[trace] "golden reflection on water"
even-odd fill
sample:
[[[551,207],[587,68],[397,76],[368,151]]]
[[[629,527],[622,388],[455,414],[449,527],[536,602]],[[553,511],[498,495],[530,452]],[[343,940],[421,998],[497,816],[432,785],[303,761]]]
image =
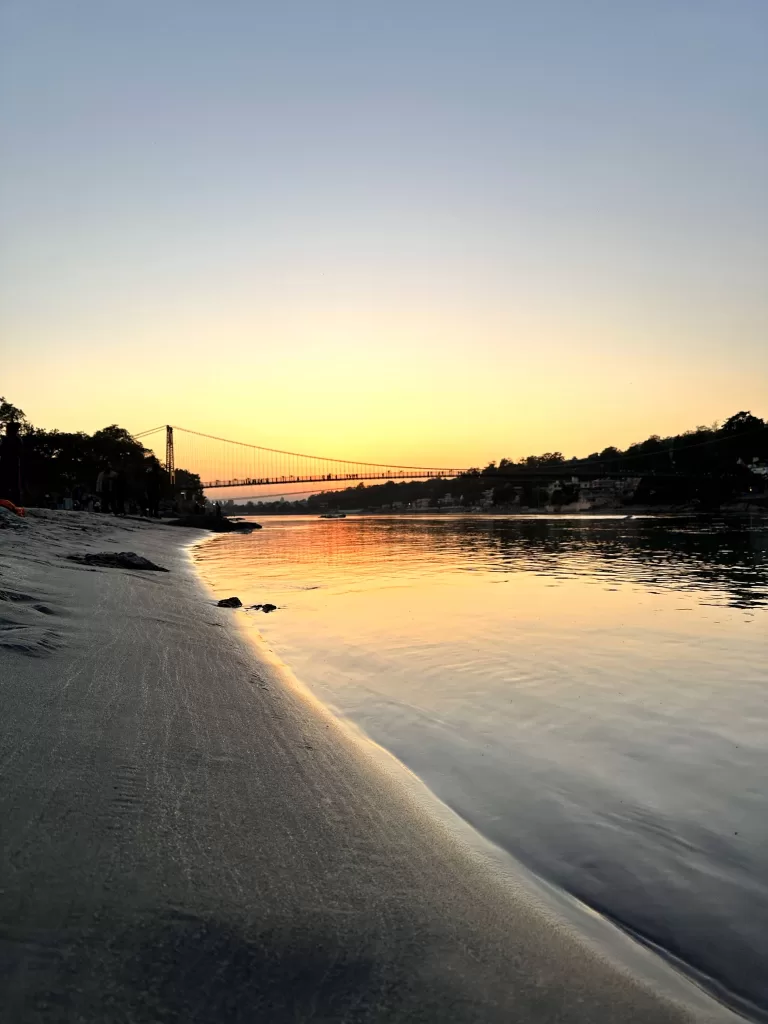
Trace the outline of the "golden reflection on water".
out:
[[[278,612],[239,612],[321,700],[349,718],[416,772],[440,798],[489,837],[547,878],[733,988],[768,1005],[768,984],[749,969],[763,940],[762,921],[768,918],[768,801],[763,780],[768,777],[766,673],[768,649],[768,541],[764,524],[673,520],[541,520],[379,517],[332,521],[267,517],[257,534],[217,536],[197,549],[198,565],[218,596],[236,594],[246,603],[273,602]]]

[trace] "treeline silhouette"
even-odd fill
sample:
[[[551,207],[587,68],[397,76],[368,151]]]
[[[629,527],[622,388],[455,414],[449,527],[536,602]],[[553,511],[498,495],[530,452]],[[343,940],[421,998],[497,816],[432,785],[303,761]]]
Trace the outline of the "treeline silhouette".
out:
[[[140,509],[144,506],[148,474],[160,482],[160,497],[170,501],[182,490],[193,500],[203,501],[200,477],[183,469],[176,469],[176,486],[172,494],[168,475],[154,454],[133,438],[128,431],[114,424],[92,433],[47,430],[35,427],[28,422],[22,410],[0,397],[0,422],[5,428],[0,455],[2,478],[0,489],[17,492],[14,498],[10,493],[0,495],[31,506],[56,507],[69,499],[75,508],[84,506],[96,496],[96,484],[100,473],[109,465],[119,476],[126,506]]]
[[[469,506],[486,500],[490,490],[493,504],[501,507],[516,501],[531,508],[547,504],[563,505],[578,498],[578,487],[570,479],[598,479],[602,476],[625,477],[641,481],[627,504],[662,505],[692,503],[703,508],[715,508],[747,493],[758,496],[766,481],[748,468],[754,463],[768,463],[768,422],[746,411],[740,411],[720,425],[702,426],[668,438],[654,435],[623,450],[612,446],[583,458],[565,458],[561,452],[549,452],[516,460],[505,458],[451,479],[393,482],[368,486],[363,483],[337,491],[326,491],[298,501],[254,502],[225,506],[228,511],[263,514],[318,513],[329,507],[342,510],[379,508],[399,503],[406,506],[425,499],[435,506],[449,495]],[[553,491],[551,485],[554,480],[560,483]]]

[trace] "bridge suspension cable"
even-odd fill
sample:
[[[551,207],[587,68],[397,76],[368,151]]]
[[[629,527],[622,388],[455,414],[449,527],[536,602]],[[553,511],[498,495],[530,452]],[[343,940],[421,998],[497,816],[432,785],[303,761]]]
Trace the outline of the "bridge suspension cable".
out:
[[[344,464],[382,468],[412,469],[419,471],[426,471],[430,470],[454,473],[466,471],[453,469],[449,470],[438,467],[429,467],[405,465],[399,465],[392,463],[377,463],[310,455],[230,440],[176,426],[173,429],[192,435],[224,443],[246,448],[304,459],[315,459],[323,461]]]
[[[198,474],[207,489],[250,486],[269,486],[304,483],[353,482],[394,479],[401,480],[452,477],[464,472],[462,468],[406,465],[397,463],[380,463],[313,455],[236,441],[177,426],[161,426],[133,435],[138,439],[147,439],[161,431],[166,431],[166,464]]]
[[[132,435],[136,440],[142,439],[147,437],[152,434],[157,433],[160,431],[165,431],[168,427],[164,424]]]

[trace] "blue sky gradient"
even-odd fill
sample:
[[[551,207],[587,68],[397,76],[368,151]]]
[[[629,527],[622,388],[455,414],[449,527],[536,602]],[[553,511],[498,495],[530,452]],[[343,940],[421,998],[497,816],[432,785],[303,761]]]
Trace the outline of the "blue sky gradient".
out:
[[[540,0],[524,3],[197,2],[12,2],[0,8],[0,129],[4,156],[0,172],[2,389],[41,425],[94,428],[115,420],[135,430],[167,420],[248,440],[356,457],[478,460],[573,444],[567,454],[711,421],[745,406],[765,416],[768,391],[768,6],[761,0],[626,0]]]

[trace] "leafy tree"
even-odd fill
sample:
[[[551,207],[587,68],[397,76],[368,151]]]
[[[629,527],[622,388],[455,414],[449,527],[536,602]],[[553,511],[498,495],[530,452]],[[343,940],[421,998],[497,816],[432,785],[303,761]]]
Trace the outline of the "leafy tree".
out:
[[[85,495],[94,493],[98,473],[109,464],[123,475],[127,499],[142,503],[146,487],[147,469],[152,466],[161,469],[155,455],[132,437],[128,431],[114,423],[90,435],[84,432],[68,432],[36,428],[27,422],[23,411],[0,397],[0,422],[19,422],[23,424],[21,464],[24,501],[29,504],[51,504],[66,496]],[[179,468],[176,472],[177,488],[185,490],[188,494],[202,498],[202,486],[198,475]],[[170,484],[166,474],[161,470],[166,497],[171,495]]]
[[[0,423],[5,424],[11,422],[17,422],[22,424],[26,424],[26,416],[22,410],[6,400],[5,396],[0,396]]]
[[[537,456],[529,456],[521,460],[520,464],[529,469],[535,469],[555,466],[564,463],[565,459],[561,452],[550,452]]]
[[[766,427],[766,423],[761,419],[754,416],[748,411],[740,411],[726,420],[721,429],[721,433],[726,434],[730,434],[763,429]]]

